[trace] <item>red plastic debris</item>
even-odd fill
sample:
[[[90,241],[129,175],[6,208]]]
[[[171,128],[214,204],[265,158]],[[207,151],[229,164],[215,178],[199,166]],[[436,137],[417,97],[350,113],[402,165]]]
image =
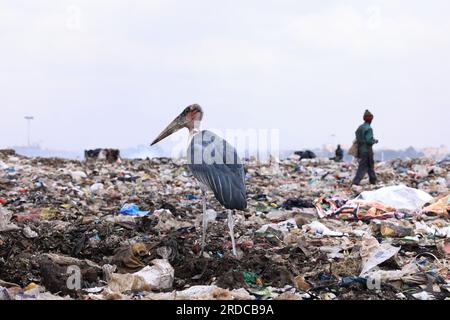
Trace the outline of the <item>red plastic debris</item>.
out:
[[[29,213],[17,214],[13,217],[19,222],[26,221],[31,221],[39,219],[42,209],[31,209]]]

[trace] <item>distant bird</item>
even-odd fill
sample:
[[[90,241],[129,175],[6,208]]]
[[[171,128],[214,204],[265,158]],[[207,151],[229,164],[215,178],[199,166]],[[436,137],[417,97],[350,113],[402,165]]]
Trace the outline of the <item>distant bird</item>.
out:
[[[203,109],[197,104],[193,104],[185,108],[182,113],[171,122],[150,145],[153,145],[177,131],[186,127],[189,131],[189,140],[187,152],[187,164],[194,177],[199,181],[202,192],[203,211],[202,236],[202,246],[201,255],[204,250],[206,233],[208,220],[206,214],[206,192],[209,190],[213,192],[216,199],[227,209],[228,219],[228,224],[232,245],[233,254],[236,256],[236,247],[234,233],[233,210],[243,210],[247,207],[245,179],[244,167],[237,154],[236,150],[226,141],[212,132],[206,130],[200,131],[200,124],[203,117]]]

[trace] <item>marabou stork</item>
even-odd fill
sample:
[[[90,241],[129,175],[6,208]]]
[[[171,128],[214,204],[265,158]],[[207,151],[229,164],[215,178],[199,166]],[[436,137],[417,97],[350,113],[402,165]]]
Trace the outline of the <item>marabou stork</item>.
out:
[[[203,117],[203,112],[201,107],[196,103],[185,108],[182,113],[169,124],[151,144],[153,145],[177,131],[186,127],[189,131],[189,140],[187,152],[187,165],[193,175],[199,182],[202,192],[203,211],[202,228],[202,244],[201,255],[204,251],[207,226],[206,205],[206,192],[209,190],[213,192],[215,197],[227,210],[228,218],[227,218],[233,250],[233,255],[236,256],[236,246],[234,236],[233,210],[243,210],[247,207],[244,166],[240,160],[235,149],[226,141],[217,135],[210,131],[204,130],[200,131],[200,124]]]

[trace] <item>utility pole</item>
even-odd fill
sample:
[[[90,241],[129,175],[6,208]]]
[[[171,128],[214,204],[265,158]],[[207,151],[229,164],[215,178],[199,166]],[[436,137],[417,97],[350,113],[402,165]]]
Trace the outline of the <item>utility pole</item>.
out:
[[[27,116],[23,117],[27,120],[27,131],[28,147],[32,146],[31,145],[31,120],[34,120],[34,117],[32,116]]]

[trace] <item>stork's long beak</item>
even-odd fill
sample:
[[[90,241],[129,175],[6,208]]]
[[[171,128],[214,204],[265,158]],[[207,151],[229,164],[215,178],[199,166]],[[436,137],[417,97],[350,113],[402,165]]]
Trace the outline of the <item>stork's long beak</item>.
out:
[[[155,144],[174,133],[179,130],[186,126],[186,120],[185,115],[181,114],[171,122],[158,136],[151,144],[151,146]]]

